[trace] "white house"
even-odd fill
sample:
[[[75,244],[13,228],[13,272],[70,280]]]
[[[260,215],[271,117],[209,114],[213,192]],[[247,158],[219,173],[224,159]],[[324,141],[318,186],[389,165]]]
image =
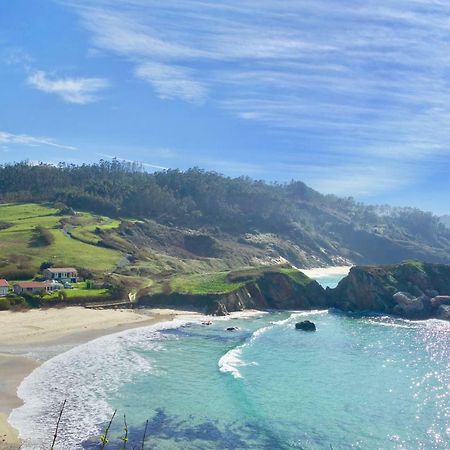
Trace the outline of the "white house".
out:
[[[9,288],[9,284],[6,279],[0,279],[0,297],[3,297],[7,295],[8,293]]]
[[[48,268],[43,271],[44,277],[48,280],[52,280],[64,283],[65,282],[76,282],[78,277],[78,271],[74,268]]]
[[[26,281],[24,282],[19,282],[14,285],[13,289],[16,294],[38,294],[42,292],[47,293],[56,290],[54,284],[49,281],[40,282],[34,281]],[[55,283],[56,285],[60,283]]]

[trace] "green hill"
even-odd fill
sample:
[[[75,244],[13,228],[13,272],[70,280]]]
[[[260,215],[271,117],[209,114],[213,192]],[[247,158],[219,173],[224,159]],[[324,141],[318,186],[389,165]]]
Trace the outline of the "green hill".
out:
[[[320,266],[354,264],[389,264],[411,259],[450,263],[450,232],[435,215],[411,208],[396,208],[366,205],[356,202],[352,199],[320,194],[298,181],[285,184],[269,184],[243,177],[231,178],[198,169],[149,173],[123,163],[102,161],[92,165],[30,165],[23,163],[0,166],[0,276],[13,280],[34,278],[43,263],[76,267],[95,280],[113,279],[126,287],[127,291],[145,289],[156,292],[216,292],[233,288],[227,278],[228,272],[244,267],[272,266],[287,263],[303,268]]]
[[[61,214],[58,208],[36,204],[2,204],[0,208],[0,275],[11,280],[32,278],[39,270],[40,265],[45,262],[50,262],[57,266],[73,266],[87,270],[95,274],[114,270],[122,257],[121,252],[115,249],[105,248],[98,245],[98,238],[95,233],[95,229],[114,229],[120,222],[88,213],[82,213],[76,216]],[[50,234],[49,242],[42,242],[36,235],[38,226],[45,230]],[[76,217],[76,224],[71,224],[71,217]]]

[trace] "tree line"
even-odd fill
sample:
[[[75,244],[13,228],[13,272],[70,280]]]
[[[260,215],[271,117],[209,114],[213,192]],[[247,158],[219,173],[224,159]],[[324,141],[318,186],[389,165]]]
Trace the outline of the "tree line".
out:
[[[231,178],[217,173],[194,168],[185,171],[171,170],[149,173],[136,165],[115,160],[109,161],[102,160],[98,163],[77,165],[62,163],[56,166],[47,164],[32,165],[27,162],[0,165],[0,202],[60,202],[70,207],[115,217],[128,217],[148,219],[175,226],[198,227],[215,227],[223,231],[240,233],[255,230],[263,232],[286,232],[296,227],[319,233],[335,222],[349,221],[355,226],[365,229],[374,229],[397,238],[412,238],[434,243],[444,238],[450,240],[450,233],[434,215],[414,208],[396,208],[365,205],[352,199],[320,194],[298,180],[287,183],[269,183],[247,177]]]

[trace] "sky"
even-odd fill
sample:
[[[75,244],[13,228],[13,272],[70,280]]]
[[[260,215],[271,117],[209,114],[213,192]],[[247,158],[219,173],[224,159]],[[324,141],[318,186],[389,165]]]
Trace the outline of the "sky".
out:
[[[301,180],[317,190],[368,202],[418,207],[439,214],[450,214],[450,3],[446,0],[213,0],[35,0],[0,0],[0,164],[14,161],[82,163],[114,158],[142,162],[149,171],[196,166],[234,176],[244,175],[269,181]]]

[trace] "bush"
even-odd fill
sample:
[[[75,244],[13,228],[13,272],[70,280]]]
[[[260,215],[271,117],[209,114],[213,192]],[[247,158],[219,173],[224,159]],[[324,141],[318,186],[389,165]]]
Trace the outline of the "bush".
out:
[[[0,221],[0,230],[4,230],[11,227],[13,225],[7,222],[1,221]]]
[[[10,297],[9,296],[10,308],[12,310],[21,310],[29,308],[29,305],[23,297],[14,295]]]
[[[86,280],[94,278],[93,273],[89,270],[83,267],[76,267],[78,273],[78,277],[82,280]]]
[[[53,235],[49,230],[42,226],[36,226],[34,230],[34,235],[32,239],[31,244],[33,246],[48,246],[52,244],[55,240],[55,239]]]
[[[26,268],[22,269],[18,268],[8,268],[6,269],[2,269],[2,270],[1,274],[3,278],[5,278],[9,280],[27,280],[31,279],[35,276],[35,272],[31,269]]]
[[[41,272],[45,270],[46,269],[50,268],[54,266],[54,263],[50,261],[45,261],[41,263],[39,270]]]
[[[5,298],[0,298],[0,311],[3,311],[8,310],[11,308],[11,304],[9,299]]]
[[[120,299],[127,298],[128,292],[126,286],[122,283],[116,280],[113,280],[107,287],[109,290],[113,299]]]

